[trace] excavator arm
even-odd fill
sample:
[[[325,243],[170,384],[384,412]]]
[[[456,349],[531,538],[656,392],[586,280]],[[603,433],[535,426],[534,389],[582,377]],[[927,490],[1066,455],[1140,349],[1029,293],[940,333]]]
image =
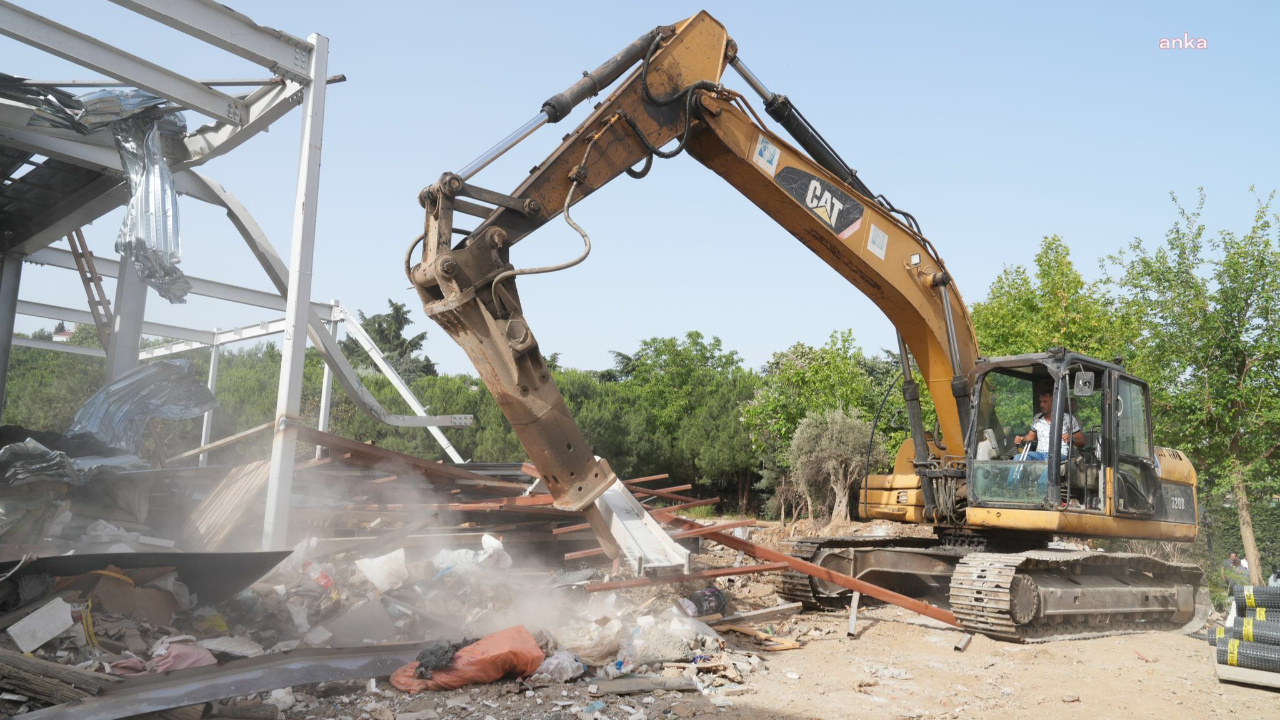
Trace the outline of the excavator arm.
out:
[[[501,151],[499,147],[461,173],[447,173],[419,195],[427,214],[420,261],[405,268],[429,315],[464,348],[561,508],[584,510],[617,479],[605,460],[595,458],[561,397],[521,308],[515,277],[558,268],[517,269],[511,262],[512,246],[562,213],[590,245],[589,237],[571,221],[571,207],[623,173],[642,177],[656,157],[671,157],[683,150],[723,178],[872,300],[898,328],[902,342],[912,355],[934,400],[946,455],[964,455],[963,420],[969,403],[968,375],[978,356],[973,327],[964,302],[933,247],[908,220],[899,220],[889,202],[873,197],[782,96],[770,96],[736,57],[736,44],[716,20],[704,12],[676,25],[654,29],[568,90],[549,99],[538,117],[507,140],[507,148],[544,122],[558,121],[578,102],[614,81],[637,62],[640,66],[509,195],[471,184],[470,177]],[[767,100],[766,107],[810,152],[806,154],[766,129],[740,95],[720,85],[721,74],[732,63]],[[916,432],[918,462],[942,458],[926,458],[922,432]],[[777,284],[788,297],[799,284],[782,277]],[[460,214],[477,218],[474,229],[454,224]],[[805,299],[786,298],[802,310]]]

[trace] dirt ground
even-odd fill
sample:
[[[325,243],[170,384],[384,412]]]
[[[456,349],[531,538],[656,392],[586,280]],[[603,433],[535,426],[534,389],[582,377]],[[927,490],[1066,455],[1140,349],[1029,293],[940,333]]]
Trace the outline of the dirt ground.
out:
[[[964,652],[954,649],[963,632],[888,605],[860,609],[856,637],[847,637],[848,611],[809,612],[755,625],[758,629],[800,642],[799,649],[769,652],[748,636],[721,630],[729,658],[755,658],[738,683],[702,673],[706,693],[659,691],[624,696],[591,694],[598,680],[589,674],[569,683],[542,685],[511,681],[447,692],[407,696],[384,683],[294,688],[299,702],[287,712],[287,718],[353,720],[684,720],[691,718],[791,719],[966,718],[995,720],[1034,717],[1038,720],[1169,720],[1185,718],[1280,718],[1280,692],[1217,682],[1212,647],[1202,640],[1167,632],[1024,645],[975,636]],[[762,574],[715,580],[731,601],[726,612],[735,613],[778,604],[772,581]],[[689,584],[626,591],[631,601],[658,607],[705,586]],[[732,565],[738,554],[718,547],[697,555],[697,566]],[[894,528],[874,523],[841,528],[843,534],[888,534]],[[752,538],[785,550],[781,528],[765,528]]]
[[[830,613],[800,615],[800,622],[828,633],[811,639],[799,650],[770,654],[767,673],[754,673],[749,680],[754,692],[736,698],[721,716],[747,718],[1014,718],[1114,720],[1151,718],[1280,717],[1280,692],[1219,683],[1214,676],[1212,648],[1204,641],[1169,633],[1150,633],[1108,638],[1021,645],[976,636],[964,653],[952,649],[962,634],[889,606],[861,611],[856,638],[845,638],[847,615]]]

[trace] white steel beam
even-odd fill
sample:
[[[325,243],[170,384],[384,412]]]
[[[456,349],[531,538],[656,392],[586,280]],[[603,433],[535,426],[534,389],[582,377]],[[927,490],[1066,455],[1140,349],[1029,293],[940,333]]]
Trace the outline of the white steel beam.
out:
[[[286,114],[300,103],[302,98],[302,85],[289,79],[280,84],[261,87],[252,92],[244,101],[245,108],[243,120],[239,127],[223,122],[202,126],[182,139],[191,157],[174,165],[175,169],[198,166],[241,145],[255,135],[268,129],[270,125]]]
[[[428,412],[395,369],[386,361],[385,357],[371,337],[366,333],[356,318],[345,309],[338,305],[335,309],[338,317],[346,322],[348,334],[357,341],[392,384],[401,396],[418,416],[429,416]],[[439,428],[433,426],[428,429],[454,463],[466,462]]]
[[[185,352],[213,347],[211,344],[189,340],[182,340],[142,349],[139,353],[139,361],[152,360]]]
[[[24,9],[4,0],[0,0],[0,33],[21,42],[150,92],[213,118],[240,125],[245,110],[243,101],[203,85],[196,81]]]
[[[107,355],[106,381],[110,382],[138,366],[139,361],[140,341],[143,333],[147,288],[132,263],[124,263],[121,276],[117,281],[112,317],[112,325],[108,340]]]
[[[100,348],[79,346],[64,342],[46,341],[20,337],[13,334],[12,339],[13,345],[26,347],[102,358],[106,358],[106,352]]]
[[[322,432],[329,432],[332,399],[333,369],[329,363],[325,363],[322,381],[321,398],[318,419],[317,429]],[[335,342],[339,339],[340,323],[336,320],[332,320],[326,323],[326,327]],[[322,459],[324,448],[316,446],[315,456],[317,460]],[[339,307],[338,301],[334,300],[331,305],[335,309]]]
[[[50,319],[79,324],[94,324],[94,319],[89,311],[22,300],[17,300],[17,314]],[[171,337],[178,338],[204,346],[212,344],[215,335],[211,332],[145,321],[142,325],[142,334],[157,337]]]
[[[19,255],[10,254],[0,259],[3,264],[0,268],[0,416],[3,412],[7,382],[7,377],[15,319],[17,311],[21,271],[23,264]]]
[[[277,30],[261,26],[248,17],[224,5],[208,0],[112,0],[112,2],[269,69],[274,73],[297,80],[309,80],[309,62],[314,46],[310,43]]]
[[[208,377],[208,388],[211,394],[216,393],[216,386],[220,349],[216,344],[211,348],[210,367]],[[209,445],[211,438],[214,408],[210,408],[203,416],[201,439],[201,447]],[[199,454],[198,467],[208,467],[208,452]]]
[[[286,546],[298,427],[300,420],[304,356],[308,332],[315,229],[323,136],[326,82],[313,82],[306,91],[303,109],[302,140],[296,196],[287,292],[286,319],[277,405],[264,520],[262,549],[282,549]],[[328,39],[315,33],[309,39],[315,49],[309,58],[308,75],[314,78],[327,77]]]
[[[240,304],[284,312],[286,303],[284,298],[277,294],[187,275],[187,280],[192,284],[191,295],[204,296]],[[75,271],[76,267],[72,253],[64,248],[49,246],[25,257],[26,262],[56,267]],[[95,255],[94,262],[99,275],[117,279],[119,271],[119,261]],[[332,306],[313,302],[311,308],[327,321],[333,317]]]

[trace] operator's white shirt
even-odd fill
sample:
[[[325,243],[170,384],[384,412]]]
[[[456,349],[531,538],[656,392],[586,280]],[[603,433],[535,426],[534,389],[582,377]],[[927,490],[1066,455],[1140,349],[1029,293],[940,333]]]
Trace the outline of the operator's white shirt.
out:
[[[1051,428],[1051,421],[1042,413],[1037,413],[1034,418],[1032,428],[1037,437],[1036,452],[1048,453],[1050,448]],[[1080,431],[1081,427],[1077,419],[1069,413],[1065,413],[1063,417],[1063,432],[1071,436]],[[1062,441],[1060,453],[1065,457],[1068,453],[1068,442]]]

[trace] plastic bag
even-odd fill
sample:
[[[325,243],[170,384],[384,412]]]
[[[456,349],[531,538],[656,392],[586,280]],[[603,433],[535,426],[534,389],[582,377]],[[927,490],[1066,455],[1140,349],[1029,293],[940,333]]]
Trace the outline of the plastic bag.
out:
[[[418,662],[412,662],[396,670],[390,679],[393,686],[402,691],[411,693],[450,690],[471,685],[493,683],[511,674],[523,678],[533,675],[543,663],[545,656],[532,635],[524,626],[513,626],[490,635],[458,651],[450,667],[434,671],[431,679],[425,680],[416,678]]]
[[[501,541],[486,533],[482,538],[482,550],[478,552],[470,549],[442,550],[434,557],[432,562],[439,571],[438,575],[450,570],[467,571],[494,570],[504,570],[510,568],[512,563],[511,557],[505,552]]]
[[[603,666],[612,663],[617,657],[622,644],[623,626],[619,620],[614,619],[602,626],[594,622],[583,622],[570,625],[557,631],[557,638],[563,648],[571,652],[585,665],[595,667]]]
[[[690,595],[687,600],[694,605],[696,612],[690,613],[693,617],[698,617],[723,613],[727,606],[727,599],[725,595],[718,587],[707,587]]]
[[[547,657],[538,668],[534,675],[534,679],[540,679],[550,682],[565,683],[577,677],[585,672],[585,668],[571,652],[560,650]]]

